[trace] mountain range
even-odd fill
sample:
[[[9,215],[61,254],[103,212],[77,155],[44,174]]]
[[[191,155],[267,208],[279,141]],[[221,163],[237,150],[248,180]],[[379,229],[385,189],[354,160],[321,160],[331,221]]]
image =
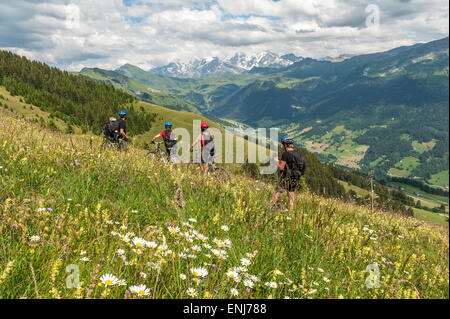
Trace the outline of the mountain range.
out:
[[[187,63],[175,62],[169,64],[161,67],[151,69],[150,72],[160,75],[172,77],[189,78],[208,78],[229,75],[241,74],[254,68],[261,68],[265,67],[274,68],[281,68],[286,67],[302,60],[304,58],[291,54],[280,56],[271,52],[267,51],[254,55],[247,55],[244,53],[236,53],[233,57],[227,58],[222,58],[214,57],[202,59],[196,59]]]

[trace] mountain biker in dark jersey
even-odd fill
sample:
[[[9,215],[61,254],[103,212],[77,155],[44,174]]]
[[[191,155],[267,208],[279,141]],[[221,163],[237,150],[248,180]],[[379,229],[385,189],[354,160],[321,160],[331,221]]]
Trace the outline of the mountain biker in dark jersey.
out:
[[[177,142],[175,134],[173,130],[172,129],[173,124],[170,122],[166,122],[165,125],[165,130],[160,133],[154,137],[151,141],[151,144],[154,144],[156,139],[161,138],[159,137],[163,138],[164,143],[168,157],[172,159],[176,154],[176,146]]]
[[[304,174],[305,165],[305,161],[303,156],[298,152],[294,150],[294,143],[293,138],[289,136],[286,136],[281,139],[283,145],[284,151],[281,158],[278,162],[278,167],[281,173],[281,178],[279,183],[271,200],[271,203],[274,204],[277,202],[282,192],[287,191],[289,199],[290,207],[290,211],[292,212],[294,208],[295,194],[296,189],[301,176]]]
[[[201,143],[201,162],[205,173],[207,173],[209,164],[210,164],[214,161],[215,151],[214,139],[214,135],[208,131],[209,125],[205,122],[201,123],[201,128],[202,134],[199,135],[192,145],[190,149],[192,151],[196,144]]]
[[[113,142],[116,141],[117,135],[114,128],[116,120],[116,118],[112,117],[110,117],[109,120],[109,124],[106,124],[103,128],[104,137],[108,140]]]

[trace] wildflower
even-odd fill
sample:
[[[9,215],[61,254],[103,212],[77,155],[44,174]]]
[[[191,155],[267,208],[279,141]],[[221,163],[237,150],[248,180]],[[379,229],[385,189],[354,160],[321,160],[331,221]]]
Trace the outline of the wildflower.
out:
[[[148,265],[150,267],[154,270],[156,270],[160,268],[161,267],[157,264],[153,262],[149,262]]]
[[[144,247],[146,245],[146,241],[143,239],[137,237],[133,239],[133,244],[137,246],[138,247]]]
[[[265,284],[267,287],[274,288],[274,289],[278,288],[278,284],[275,282],[266,282]]]
[[[124,255],[125,253],[126,252],[122,249],[118,249],[117,252],[119,255]]]
[[[323,280],[327,283],[331,281],[326,277],[323,277]]]
[[[202,249],[198,246],[194,246],[190,249],[192,249],[192,251],[196,252],[200,252],[201,250]]]
[[[117,277],[111,274],[106,274],[101,277],[100,278],[101,283],[105,285],[106,286],[112,286],[117,284],[118,282],[119,281]]]
[[[36,242],[40,241],[41,238],[39,236],[35,235],[30,237],[31,242]]]
[[[280,270],[276,269],[275,271],[274,269],[274,275],[277,276],[282,276],[283,274]]]
[[[140,277],[144,279],[147,278],[147,274],[143,272],[140,272]]]
[[[86,257],[81,258],[80,260],[85,262],[90,261],[90,259]]]
[[[146,246],[150,248],[155,248],[159,245],[157,243],[153,242],[146,242]]]
[[[246,257],[250,259],[253,258],[253,254],[252,253],[248,253],[247,252]]]
[[[179,232],[180,230],[180,228],[178,227],[168,227],[169,232],[173,235]]]
[[[136,294],[141,297],[149,295],[150,291],[145,285],[140,285],[138,286],[131,286],[130,289],[131,292]]]
[[[85,251],[80,251],[80,255],[86,255],[87,252]]]
[[[243,281],[245,287],[252,288],[253,288],[254,284],[252,281],[247,279],[248,280],[244,280],[244,283]]]
[[[225,231],[226,232],[230,231],[229,230],[229,227],[225,225],[223,225],[222,227],[221,225],[221,230]]]
[[[180,278],[181,280],[185,280],[186,279],[186,275],[184,274],[180,274]]]
[[[238,296],[239,294],[237,290],[238,289],[232,288],[231,291],[232,296]]]
[[[189,218],[189,221],[193,223],[196,223],[197,221],[197,220],[193,218]]]
[[[208,275],[208,271],[204,268],[191,268],[191,271],[193,275],[199,277],[203,277],[203,278],[207,276]]]
[[[126,281],[124,280],[119,280],[118,283],[119,286],[126,286]]]
[[[226,274],[226,276],[232,279],[234,279],[238,277],[239,276],[237,272],[235,271],[228,271]]]
[[[244,266],[249,266],[251,264],[250,260],[245,258],[241,258],[241,264]]]
[[[187,294],[191,297],[196,297],[197,295],[196,291],[194,290],[196,289],[190,288],[187,290]]]
[[[199,278],[193,278],[193,281],[197,284],[195,285],[199,285],[201,281]]]

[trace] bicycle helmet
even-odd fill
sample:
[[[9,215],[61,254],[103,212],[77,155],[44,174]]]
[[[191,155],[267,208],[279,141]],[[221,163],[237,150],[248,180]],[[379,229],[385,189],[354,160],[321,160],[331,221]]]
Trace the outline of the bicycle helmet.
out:
[[[201,124],[201,128],[205,128],[203,129],[209,128],[209,127],[208,123],[204,122],[202,123]]]
[[[127,111],[123,110],[119,112],[119,116],[122,118],[127,115]]]
[[[165,127],[172,127],[173,126],[171,122],[166,122],[165,125]]]
[[[294,143],[294,141],[293,137],[289,136],[286,136],[281,139],[282,144],[287,145],[293,145]]]

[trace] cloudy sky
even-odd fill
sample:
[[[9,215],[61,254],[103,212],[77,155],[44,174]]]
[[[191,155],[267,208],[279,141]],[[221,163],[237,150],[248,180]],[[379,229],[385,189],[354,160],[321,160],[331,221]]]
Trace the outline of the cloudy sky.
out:
[[[224,0],[47,0],[0,0],[0,48],[4,49],[72,71],[77,71],[86,66],[113,69],[126,63],[131,63],[147,69],[174,61],[185,62],[195,58],[230,56],[237,52],[253,54],[268,50],[280,54],[292,53],[301,56],[318,58],[328,56],[336,57],[341,54],[359,54],[387,50],[398,46],[430,41],[449,36],[449,0]]]

